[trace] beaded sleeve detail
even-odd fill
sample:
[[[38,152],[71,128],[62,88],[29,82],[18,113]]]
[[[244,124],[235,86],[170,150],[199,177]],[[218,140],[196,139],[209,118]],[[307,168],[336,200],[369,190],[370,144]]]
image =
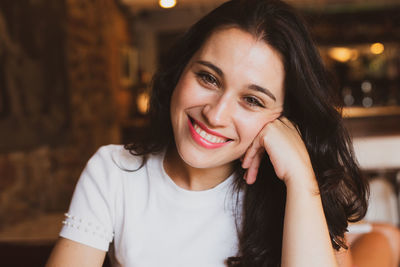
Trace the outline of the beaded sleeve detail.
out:
[[[70,227],[83,232],[87,234],[90,234],[99,238],[108,241],[106,242],[110,242],[113,240],[114,234],[100,225],[90,222],[76,216],[72,215],[68,213],[65,213],[65,218],[62,222],[65,226]]]

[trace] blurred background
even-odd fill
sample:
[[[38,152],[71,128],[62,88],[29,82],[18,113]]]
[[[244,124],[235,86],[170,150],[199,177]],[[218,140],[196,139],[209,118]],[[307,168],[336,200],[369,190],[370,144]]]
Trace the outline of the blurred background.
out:
[[[143,0],[0,0],[0,266],[40,266],[57,237],[76,182],[89,157],[103,144],[130,142],[133,135],[141,135],[143,127],[148,123],[147,111],[151,77],[170,46],[193,22],[224,1],[218,0],[178,0],[174,7],[161,8],[161,1],[166,7],[174,5],[173,1]],[[378,200],[370,210],[369,219],[399,224],[400,138],[400,0],[286,0],[299,8],[308,22],[325,64],[333,73],[339,94],[343,101],[345,122],[353,138],[356,154],[363,170],[373,184],[379,184],[373,194]],[[13,255],[22,255],[32,264],[19,263]]]

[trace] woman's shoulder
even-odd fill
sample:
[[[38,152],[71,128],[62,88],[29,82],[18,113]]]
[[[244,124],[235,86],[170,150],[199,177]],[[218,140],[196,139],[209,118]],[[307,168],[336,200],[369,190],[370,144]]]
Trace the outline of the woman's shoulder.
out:
[[[100,147],[91,159],[91,161],[95,161],[111,168],[115,168],[116,167],[122,170],[131,171],[136,170],[143,165],[144,156],[136,155],[125,148],[124,145],[116,144],[105,145]]]

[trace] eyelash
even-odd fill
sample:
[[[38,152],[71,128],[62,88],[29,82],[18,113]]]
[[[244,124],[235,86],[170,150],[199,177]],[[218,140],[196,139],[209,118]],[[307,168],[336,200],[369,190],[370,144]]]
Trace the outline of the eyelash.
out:
[[[244,97],[245,100],[248,105],[252,107],[260,107],[265,108],[265,106],[255,97],[249,96]]]
[[[206,72],[197,72],[196,75],[201,81],[207,84],[211,84],[210,85],[219,87],[220,85],[220,84],[217,78],[214,76]]]
[[[210,85],[220,87],[220,84],[217,78],[209,73],[200,71],[195,73],[198,78],[203,82]],[[248,106],[249,105],[251,107],[260,107],[265,108],[265,107],[260,100],[253,96],[247,96],[243,98]]]

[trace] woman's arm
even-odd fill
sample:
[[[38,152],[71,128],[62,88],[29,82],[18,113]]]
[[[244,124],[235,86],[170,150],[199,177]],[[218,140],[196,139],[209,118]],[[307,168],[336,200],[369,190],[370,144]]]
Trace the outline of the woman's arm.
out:
[[[286,184],[287,194],[283,235],[282,260],[282,266],[309,267],[323,267],[337,266],[324,213],[317,183],[307,149],[296,128],[287,118],[281,118],[265,125],[251,146],[247,151],[242,163],[242,167],[247,169],[245,176],[247,183],[251,184],[255,182],[260,163],[263,158],[264,150],[268,155],[277,176]]]
[[[316,182],[314,183],[294,183],[286,184],[287,188],[287,194],[283,235],[282,266],[337,266],[334,256],[334,252],[330,241],[328,229],[322,206],[321,200]],[[312,177],[303,177],[305,181]]]
[[[103,263],[105,258],[106,252],[101,250],[90,247],[68,239],[63,238],[61,237],[57,242],[47,262],[46,267],[101,267]]]
[[[114,229],[113,225],[115,212],[112,208],[118,206],[116,202],[120,186],[119,181],[122,179],[113,179],[114,168],[117,168],[111,156],[124,150],[121,146],[102,146],[91,158],[88,162],[79,179],[74,191],[70,206],[63,222],[63,226],[60,232],[60,238],[57,242],[51,254],[47,264],[48,267],[61,266],[59,267],[68,266],[74,267],[85,266],[94,266],[98,267],[102,266],[106,252],[112,242]]]

